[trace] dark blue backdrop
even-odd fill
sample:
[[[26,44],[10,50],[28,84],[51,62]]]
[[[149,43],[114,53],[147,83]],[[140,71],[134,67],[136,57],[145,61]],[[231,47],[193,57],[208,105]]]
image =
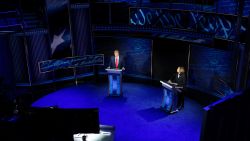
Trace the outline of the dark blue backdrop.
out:
[[[10,85],[14,84],[13,70],[11,57],[10,52],[10,50],[8,46],[8,36],[4,35],[6,34],[2,35],[0,33],[0,51],[1,49],[0,54],[0,79],[2,79],[3,83],[3,84],[7,84]]]
[[[235,63],[234,59],[234,55],[232,51],[221,50],[217,49],[200,46],[193,45],[191,48],[191,53],[190,57],[188,86],[192,88],[197,89],[206,93],[208,93],[218,95],[218,93],[216,92],[218,84],[217,84],[216,80],[220,79],[220,80],[224,81],[227,85],[233,88],[235,78],[234,69]]]

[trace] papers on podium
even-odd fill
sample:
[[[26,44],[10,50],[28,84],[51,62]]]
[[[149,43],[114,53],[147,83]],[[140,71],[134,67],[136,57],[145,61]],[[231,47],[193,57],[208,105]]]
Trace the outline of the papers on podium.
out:
[[[165,87],[171,89],[174,87],[169,84],[163,81],[160,81],[161,84]]]
[[[120,73],[124,70],[120,69],[105,69],[107,72],[112,73]]]
[[[163,86],[166,88],[170,89],[171,90],[175,89],[176,91],[181,92],[180,88],[181,90],[183,87],[177,86],[178,84],[177,83],[173,83],[169,81],[168,82],[160,81],[160,82],[162,85]]]

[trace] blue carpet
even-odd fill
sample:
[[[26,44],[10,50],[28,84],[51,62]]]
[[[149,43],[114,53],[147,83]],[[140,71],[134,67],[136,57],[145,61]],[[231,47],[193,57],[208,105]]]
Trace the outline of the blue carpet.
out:
[[[115,126],[115,141],[199,141],[202,119],[202,106],[195,101],[186,97],[185,98],[185,109],[173,115],[168,115],[159,108],[161,103],[163,93],[161,87],[157,87],[145,84],[129,83],[124,83],[123,86],[124,97],[107,97],[108,88],[107,84],[96,84],[88,83],[86,84],[82,84],[78,86],[74,86],[61,89],[45,96],[32,104],[33,107],[42,107],[57,106],[61,108],[94,108],[98,107],[100,112],[100,124]]]

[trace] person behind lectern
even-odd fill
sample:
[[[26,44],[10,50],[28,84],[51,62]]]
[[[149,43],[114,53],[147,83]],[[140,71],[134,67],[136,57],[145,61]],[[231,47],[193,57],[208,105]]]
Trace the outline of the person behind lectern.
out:
[[[184,87],[186,82],[185,70],[184,67],[179,67],[178,66],[177,71],[171,78],[168,82],[176,85],[180,87]]]
[[[111,56],[108,68],[111,69],[120,69],[125,70],[124,61],[124,60],[123,56],[119,55],[119,50],[115,49],[117,50],[114,50],[114,56]]]
[[[180,67],[180,65],[177,69],[177,74],[176,72],[170,80],[168,80],[168,83],[175,85],[175,87],[183,90],[184,87],[185,87],[186,81],[185,71],[184,67]],[[183,91],[182,92],[178,92],[177,94],[178,96],[177,101],[174,101],[178,103],[177,106],[178,106],[178,110],[182,110],[180,109],[184,108],[184,95]]]

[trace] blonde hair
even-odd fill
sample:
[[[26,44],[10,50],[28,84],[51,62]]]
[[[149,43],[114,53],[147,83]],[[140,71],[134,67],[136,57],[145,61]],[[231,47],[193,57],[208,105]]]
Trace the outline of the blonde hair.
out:
[[[179,66],[177,69],[177,71],[178,69],[180,73],[185,73],[185,71],[184,67]]]

